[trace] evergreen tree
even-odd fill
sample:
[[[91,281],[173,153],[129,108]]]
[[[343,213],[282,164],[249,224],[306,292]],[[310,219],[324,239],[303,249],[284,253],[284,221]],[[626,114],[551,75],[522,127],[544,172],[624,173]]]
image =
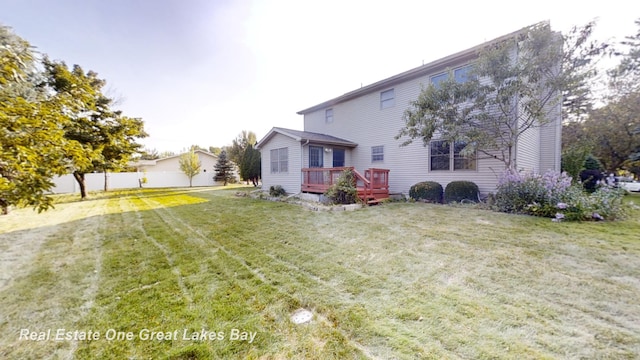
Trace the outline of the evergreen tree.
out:
[[[261,158],[259,150],[255,149],[252,145],[248,145],[243,155],[242,161],[240,165],[240,175],[242,179],[248,180],[252,182],[254,186],[257,186],[259,179],[261,175]]]
[[[230,181],[232,181],[234,177],[233,170],[233,165],[229,159],[228,159],[226,151],[222,150],[220,154],[217,162],[215,166],[214,165],[215,175],[214,180],[216,181],[223,182],[225,187]]]

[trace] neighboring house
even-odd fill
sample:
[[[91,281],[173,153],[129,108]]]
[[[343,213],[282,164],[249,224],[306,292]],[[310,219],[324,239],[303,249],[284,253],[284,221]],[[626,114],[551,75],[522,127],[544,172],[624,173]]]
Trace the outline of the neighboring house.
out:
[[[369,198],[385,197],[384,192],[408,194],[410,187],[417,182],[429,180],[438,182],[444,187],[450,182],[456,180],[467,180],[475,182],[483,193],[493,192],[497,184],[498,175],[504,171],[504,162],[484,157],[464,158],[458,153],[465,145],[447,143],[434,138],[426,148],[420,139],[405,147],[399,145],[403,142],[394,138],[404,125],[403,114],[411,102],[419,96],[422,86],[432,82],[437,83],[451,72],[456,79],[463,80],[478,52],[486,44],[482,44],[399,74],[353,91],[298,112],[304,116],[304,131],[300,131],[274,127],[255,146],[261,151],[263,189],[280,184],[288,193],[309,192],[322,193],[344,167],[353,167],[360,176],[359,187],[369,180],[374,193],[377,188],[381,194]],[[518,164],[521,170],[543,172],[549,169],[560,170],[561,113],[558,107],[554,121],[542,127],[529,129],[520,139],[516,147]],[[500,41],[518,34],[513,33],[491,41]],[[340,168],[333,171],[329,168]]]
[[[180,169],[179,161],[182,154],[154,160],[140,160],[130,163],[130,166],[135,167],[137,172],[142,173],[163,173],[168,177],[186,177]],[[218,184],[212,179],[215,175],[214,167],[218,160],[218,156],[203,150],[195,150],[194,152],[200,161],[201,165],[201,172],[194,177],[193,182],[193,186],[209,186]],[[237,171],[235,171],[235,177],[238,179]],[[172,184],[166,186],[176,186]]]
[[[140,172],[146,171],[150,172],[171,171],[180,171],[180,166],[179,164],[180,158],[183,154],[176,155],[154,160],[139,160],[130,164]],[[213,154],[203,150],[196,150],[194,151],[201,163],[203,173],[213,173],[214,165],[217,163],[218,157]]]

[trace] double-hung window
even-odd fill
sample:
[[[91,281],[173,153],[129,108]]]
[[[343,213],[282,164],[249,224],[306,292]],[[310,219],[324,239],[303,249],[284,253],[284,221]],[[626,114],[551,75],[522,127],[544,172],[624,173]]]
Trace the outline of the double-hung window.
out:
[[[333,109],[331,108],[325,110],[325,123],[332,123],[334,119]]]
[[[288,148],[284,148],[272,149],[270,153],[271,173],[284,173],[288,172]]]
[[[384,146],[380,145],[382,146],[372,146],[371,149],[371,162],[382,162],[384,159]]]
[[[390,89],[380,93],[380,108],[383,109],[389,108],[394,106],[395,104],[395,94],[394,89]]]

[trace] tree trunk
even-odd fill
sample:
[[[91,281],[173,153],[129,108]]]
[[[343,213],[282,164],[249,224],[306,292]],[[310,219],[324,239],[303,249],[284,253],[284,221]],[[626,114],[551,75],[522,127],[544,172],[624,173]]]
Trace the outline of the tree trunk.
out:
[[[192,177],[189,178],[190,182],[190,187],[192,187]]]
[[[9,207],[7,202],[5,200],[1,199],[0,200],[0,204],[1,214],[4,215],[8,215],[9,211]]]
[[[107,169],[104,169],[104,191],[107,192],[108,190],[108,182]]]
[[[74,177],[78,183],[80,187],[81,197],[81,199],[85,199],[87,197],[85,179],[85,175],[86,174],[75,171],[74,170],[73,175]]]

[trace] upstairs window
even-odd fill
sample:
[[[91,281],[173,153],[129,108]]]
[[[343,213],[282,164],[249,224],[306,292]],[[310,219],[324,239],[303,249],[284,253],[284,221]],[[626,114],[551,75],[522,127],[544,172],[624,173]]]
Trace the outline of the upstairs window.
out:
[[[453,73],[455,81],[459,83],[463,83],[468,81],[472,79],[471,70],[472,72],[472,65],[468,65],[455,69]]]
[[[445,72],[431,77],[431,81],[434,85],[434,86],[438,87],[440,83],[448,79],[449,74]]]
[[[390,89],[380,93],[380,108],[383,109],[387,108],[392,107],[395,105],[395,98],[394,89]]]
[[[330,109],[326,109],[325,112],[325,122],[328,123],[332,123],[334,119],[333,114],[333,110],[332,108]]]
[[[474,77],[471,74],[473,67],[472,65],[466,65],[455,69],[451,72],[445,72],[437,74],[431,77],[431,82],[434,86],[438,87],[440,83],[441,83],[449,78],[449,76],[452,76],[454,80],[458,83],[463,83],[469,81]]]

